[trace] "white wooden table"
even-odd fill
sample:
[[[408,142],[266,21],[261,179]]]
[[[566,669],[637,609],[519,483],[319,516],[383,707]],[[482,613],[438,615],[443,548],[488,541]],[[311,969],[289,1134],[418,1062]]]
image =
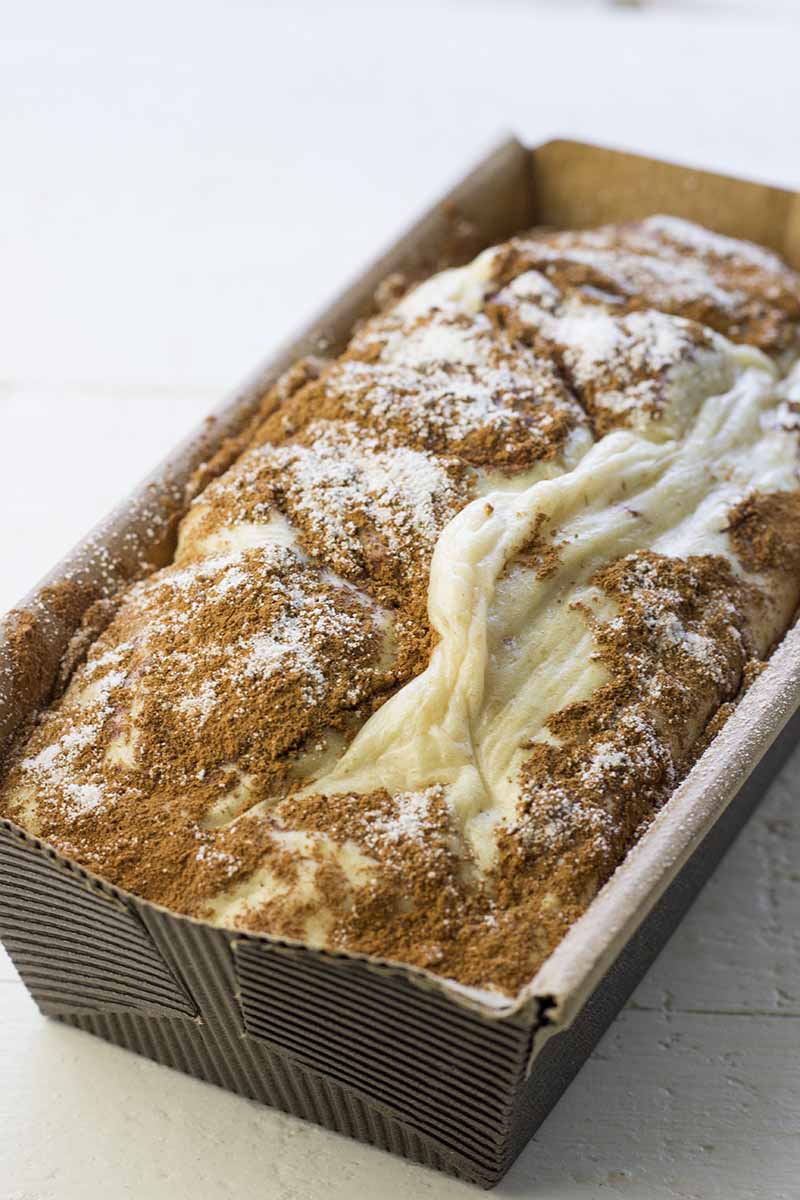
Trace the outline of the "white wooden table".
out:
[[[32,0],[4,13],[0,67],[0,610],[8,606],[234,382],[506,127],[536,141],[563,132],[800,186],[795,117],[800,105],[797,3],[661,3],[652,13],[608,12],[603,4],[473,0],[382,5],[143,0],[132,6]],[[631,1200],[794,1200],[800,1193],[800,766],[798,753],[600,1048],[498,1191],[500,1196],[573,1200],[616,1195]],[[471,1189],[162,1069],[39,1017],[6,958],[0,956],[0,1200],[249,1200],[350,1200],[353,1196],[465,1198]]]

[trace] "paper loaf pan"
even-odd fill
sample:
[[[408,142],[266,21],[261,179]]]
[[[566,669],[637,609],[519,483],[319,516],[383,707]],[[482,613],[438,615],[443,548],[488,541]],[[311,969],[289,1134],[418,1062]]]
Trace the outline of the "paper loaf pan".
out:
[[[552,1107],[659,951],[779,768],[800,732],[800,633],[793,627],[711,746],[616,873],[512,1006],[490,1005],[423,972],[356,956],[315,951],[264,936],[240,935],[169,913],[91,875],[6,820],[0,821],[0,935],[41,1012],[181,1071],[483,1186],[496,1184]],[[169,561],[188,476],[249,419],[266,389],[295,359],[324,345],[334,351],[343,345],[355,321],[369,310],[377,284],[394,270],[414,271],[440,262],[452,230],[453,208],[477,228],[481,245],[491,244],[535,223],[578,227],[665,211],[772,247],[800,267],[800,195],[580,143],[559,140],[529,151],[512,138],[501,145],[272,360],[51,574],[6,620],[0,648],[0,753],[54,689],[68,644],[90,602],[146,566]]]

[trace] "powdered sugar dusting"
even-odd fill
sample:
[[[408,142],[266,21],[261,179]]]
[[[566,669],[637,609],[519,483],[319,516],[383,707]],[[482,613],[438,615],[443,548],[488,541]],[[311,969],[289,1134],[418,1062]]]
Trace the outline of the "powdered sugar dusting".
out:
[[[279,672],[289,669],[300,672],[305,696],[309,703],[320,700],[329,686],[326,673],[315,649],[323,639],[333,636],[352,639],[358,639],[363,625],[362,614],[339,611],[332,606],[313,601],[296,588],[291,594],[292,608],[276,620],[269,632],[256,635],[243,649],[241,671],[256,679],[267,679]]]
[[[316,528],[354,551],[358,549],[358,528],[352,519],[353,511],[367,505],[372,510],[376,523],[391,534],[421,538],[429,547],[439,534],[444,520],[452,512],[456,496],[450,472],[435,457],[402,445],[390,451],[381,449],[378,440],[361,434],[356,427],[319,422],[308,431],[309,446],[266,447],[261,453],[286,473],[294,510],[309,519]]]
[[[745,240],[728,237],[678,217],[658,214],[642,221],[642,227],[648,232],[667,239],[704,257],[712,256],[717,258],[738,260],[768,272],[784,273],[786,269],[780,258],[763,247]]]
[[[596,420],[599,432],[604,432],[606,423],[624,423],[647,432],[660,424],[666,433],[673,434],[685,427],[705,391],[727,384],[732,376],[732,349],[722,338],[688,320],[653,309],[620,314],[601,303],[573,295],[556,301],[551,290],[543,292],[539,271],[527,271],[519,276],[497,296],[497,302],[515,321],[551,345],[560,356],[574,388]]]
[[[442,798],[443,789],[438,786],[420,791],[397,792],[392,798],[394,812],[391,816],[375,819],[372,824],[373,832],[390,843],[395,843],[407,838],[424,844],[427,838],[430,809],[432,800]]]
[[[54,791],[63,797],[67,813],[71,819],[83,816],[101,807],[106,799],[100,778],[80,781],[81,772],[77,769],[80,756],[95,742],[103,725],[113,713],[110,701],[111,693],[125,682],[126,676],[122,670],[107,669],[110,662],[117,661],[126,648],[122,647],[94,659],[86,673],[88,680],[85,697],[78,696],[78,713],[83,709],[86,713],[86,719],[66,729],[57,739],[45,746],[35,755],[23,758],[20,763],[23,786],[33,786],[46,794]],[[97,677],[104,666],[105,674]]]
[[[482,363],[451,368],[433,364],[421,370],[394,363],[366,363],[351,359],[342,363],[331,383],[368,402],[370,411],[377,422],[390,424],[401,419],[423,440],[432,422],[444,433],[451,445],[491,426],[510,429],[515,417],[515,407],[521,402],[536,403],[546,399],[567,404],[552,369],[521,349],[515,365]],[[544,409],[540,415],[546,421],[553,419]]]

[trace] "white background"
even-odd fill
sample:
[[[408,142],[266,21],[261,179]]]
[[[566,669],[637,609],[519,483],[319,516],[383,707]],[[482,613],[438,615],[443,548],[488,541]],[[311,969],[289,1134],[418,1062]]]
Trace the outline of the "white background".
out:
[[[507,128],[533,142],[566,133],[800,188],[800,10],[793,1],[651,3],[644,12],[615,10],[603,3],[468,0],[394,4],[152,0],[120,5],[83,0],[6,2],[0,29],[0,610],[9,606],[234,383]],[[623,1197],[632,1200],[795,1200],[800,1190],[800,827],[798,755],[627,1009],[498,1192],[503,1197]],[[348,1200],[352,1196],[466,1198],[471,1189],[166,1071],[39,1018],[6,959],[0,956],[0,1200],[217,1200]]]

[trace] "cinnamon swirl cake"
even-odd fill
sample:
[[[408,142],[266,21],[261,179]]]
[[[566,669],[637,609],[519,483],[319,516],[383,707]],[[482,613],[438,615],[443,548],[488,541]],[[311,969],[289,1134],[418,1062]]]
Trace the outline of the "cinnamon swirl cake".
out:
[[[63,695],[41,714],[8,763],[0,793],[1,811],[105,879],[168,908],[222,925],[416,965],[469,986],[513,995],[533,974],[667,800],[788,627],[800,599],[800,490],[798,483],[800,280],[774,254],[674,218],[661,216],[596,230],[523,235],[484,252],[468,266],[435,275],[358,329],[339,359],[301,363],[278,384],[237,458],[208,471],[181,524],[174,562],[115,596],[113,615],[76,668]]]

